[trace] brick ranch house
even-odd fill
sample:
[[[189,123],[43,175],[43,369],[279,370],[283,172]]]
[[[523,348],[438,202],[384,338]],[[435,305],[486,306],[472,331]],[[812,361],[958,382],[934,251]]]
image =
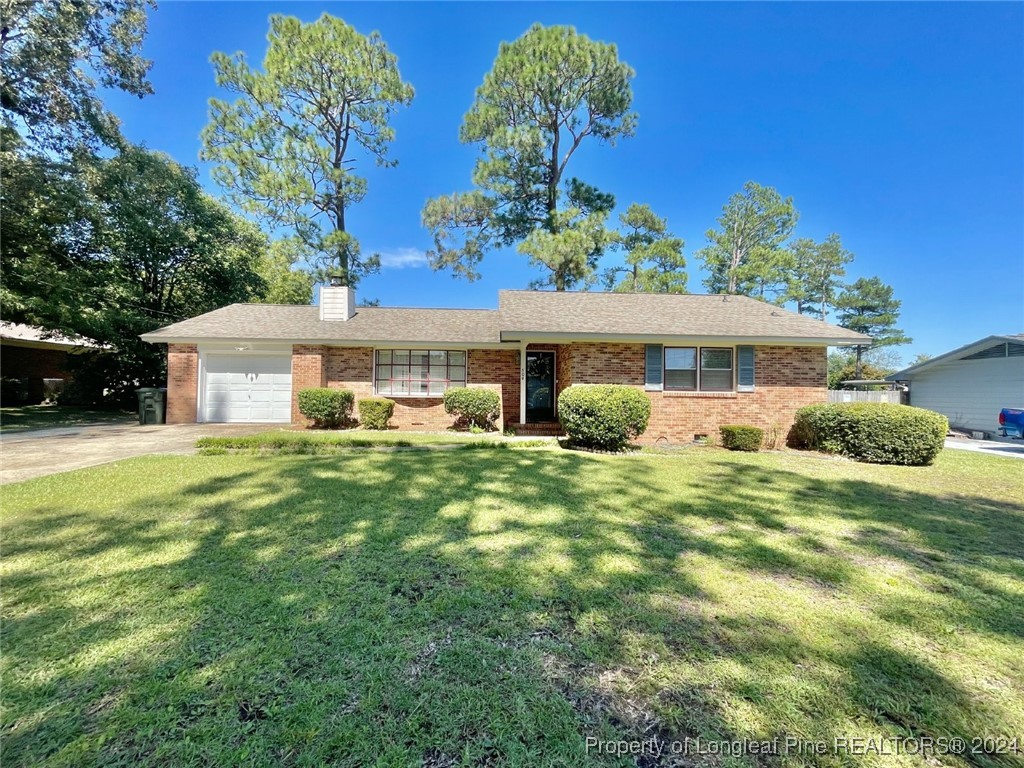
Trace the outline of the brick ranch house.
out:
[[[569,385],[585,383],[616,383],[644,389],[652,401],[652,416],[642,441],[692,441],[696,435],[716,434],[721,424],[742,423],[788,430],[797,408],[826,400],[826,358],[828,346],[868,343],[866,336],[744,296],[517,291],[500,291],[498,310],[357,307],[353,289],[325,285],[319,306],[236,304],[142,335],[144,341],[168,344],[168,422],[271,422],[303,424],[296,402],[299,389],[324,386],[351,389],[358,399],[379,394],[397,402],[391,425],[404,430],[443,430],[453,425],[441,398],[448,387],[488,387],[501,395],[500,426],[525,434],[558,433],[557,395]]]

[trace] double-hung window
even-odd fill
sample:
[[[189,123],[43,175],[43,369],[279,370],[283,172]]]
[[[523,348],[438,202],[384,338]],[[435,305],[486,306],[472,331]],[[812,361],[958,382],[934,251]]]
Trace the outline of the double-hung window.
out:
[[[733,348],[697,347],[664,347],[664,391],[732,391],[734,378]]]
[[[692,391],[697,389],[697,347],[665,347],[664,352],[665,364],[664,389],[671,391]]]
[[[403,397],[439,397],[450,388],[466,386],[466,351],[428,350],[407,350],[377,350],[374,376],[376,393],[380,395]]]
[[[700,348],[700,378],[699,383],[701,391],[731,391],[733,387],[733,350],[729,348]]]

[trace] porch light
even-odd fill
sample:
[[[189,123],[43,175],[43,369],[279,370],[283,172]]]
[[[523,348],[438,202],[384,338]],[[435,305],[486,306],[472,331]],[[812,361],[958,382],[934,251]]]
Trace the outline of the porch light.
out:
[[[337,274],[330,274],[329,277],[329,285],[332,287],[343,287],[342,276]]]

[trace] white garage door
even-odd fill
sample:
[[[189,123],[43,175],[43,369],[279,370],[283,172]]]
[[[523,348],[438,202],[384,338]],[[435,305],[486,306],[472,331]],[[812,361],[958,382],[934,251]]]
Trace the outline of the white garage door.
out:
[[[254,355],[208,354],[205,359],[205,388],[203,408],[203,422],[289,422],[291,417],[291,355]]]

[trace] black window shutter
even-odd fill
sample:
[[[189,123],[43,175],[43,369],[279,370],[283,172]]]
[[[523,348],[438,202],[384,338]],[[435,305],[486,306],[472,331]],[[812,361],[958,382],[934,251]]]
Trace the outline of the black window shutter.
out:
[[[645,366],[645,389],[650,390],[663,390],[663,350],[662,345],[653,345],[646,345]]]
[[[755,382],[755,362],[754,346],[739,346],[737,349],[738,370],[737,386],[738,391],[753,391]]]

